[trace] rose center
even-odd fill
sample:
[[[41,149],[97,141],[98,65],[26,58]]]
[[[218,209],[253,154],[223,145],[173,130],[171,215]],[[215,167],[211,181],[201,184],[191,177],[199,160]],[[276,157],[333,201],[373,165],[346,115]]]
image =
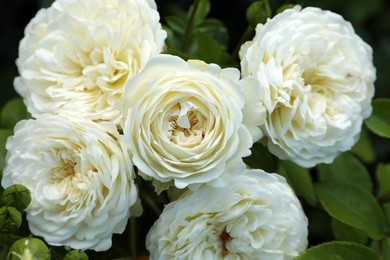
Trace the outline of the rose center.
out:
[[[88,178],[85,174],[81,174],[80,163],[76,158],[76,161],[68,160],[64,160],[62,165],[58,167],[53,169],[51,174],[52,182],[49,189],[50,189],[52,194],[62,201],[67,201],[71,204],[66,204],[66,208],[71,211],[76,208],[81,204],[88,204],[91,199],[91,193],[86,192],[92,188],[89,184]],[[94,171],[93,169],[90,170]]]
[[[224,258],[228,253],[227,245],[226,244],[232,240],[232,238],[228,232],[226,231],[226,227],[222,232],[219,237],[221,241],[222,245],[222,257]]]
[[[199,144],[203,140],[204,136],[204,127],[205,119],[203,115],[189,102],[180,102],[175,108],[173,113],[168,120],[169,120],[170,129],[169,130],[170,134],[169,139],[174,143],[184,147],[193,147]]]
[[[66,162],[68,163],[64,163],[61,167],[56,168],[54,171],[54,175],[55,179],[60,180],[62,180],[66,178],[71,178],[75,175],[75,171],[74,166],[75,168],[75,163],[73,162]]]
[[[90,54],[90,64],[82,66],[83,68],[82,73],[84,77],[84,86],[89,90],[96,89],[97,87],[103,91],[114,90],[123,85],[124,81],[127,77],[129,70],[129,66],[126,64],[128,63],[118,60],[107,48],[102,50],[98,49],[94,49]]]
[[[322,75],[321,76],[321,72],[315,69],[307,69],[303,71],[302,76],[305,86],[310,85],[312,90],[312,91],[317,92],[321,94],[326,94],[327,90],[326,87],[328,83],[328,82],[327,78]]]

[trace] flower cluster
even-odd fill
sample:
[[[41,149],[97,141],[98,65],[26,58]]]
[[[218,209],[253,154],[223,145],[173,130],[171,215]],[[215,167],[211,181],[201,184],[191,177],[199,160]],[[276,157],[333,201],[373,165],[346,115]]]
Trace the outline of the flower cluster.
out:
[[[157,193],[170,189],[181,189],[183,194],[168,204],[149,232],[146,243],[152,259],[293,259],[307,247],[308,222],[298,199],[283,177],[260,170],[247,170],[243,158],[250,155],[252,145],[258,141],[266,143],[270,151],[281,159],[291,160],[305,167],[311,167],[319,163],[330,163],[340,152],[350,149],[357,140],[363,119],[370,115],[375,69],[372,64],[372,50],[354,32],[350,24],[334,13],[314,8],[292,8],[257,26],[255,39],[242,45],[240,52],[241,70],[232,67],[224,68],[198,60],[184,60],[176,56],[161,53],[167,33],[162,29],[154,0],[57,0],[47,9],[42,9],[28,25],[21,43],[17,63],[20,75],[15,81],[15,87],[34,118],[20,122],[7,142],[8,151],[2,186],[7,187],[15,183],[23,184],[32,191],[32,201],[26,210],[30,230],[35,235],[42,237],[51,245],[102,251],[110,249],[112,234],[124,232],[129,216],[139,216],[142,212],[135,180],[136,174],[152,183]]]
[[[162,51],[166,33],[159,22],[159,15],[154,1],[134,0],[57,0],[47,9],[40,10],[25,29],[25,36],[20,43],[17,64],[20,76],[15,79],[15,89],[23,98],[28,110],[35,119],[20,122],[14,130],[15,135],[7,141],[7,161],[2,182],[3,188],[19,182],[31,190],[32,202],[26,210],[29,227],[32,233],[43,237],[50,245],[63,245],[78,249],[92,249],[96,251],[103,251],[110,248],[112,233],[122,233],[126,227],[129,216],[139,216],[142,210],[134,180],[135,174],[129,150],[116,126],[123,117],[116,106],[123,94],[125,81],[140,71],[150,59]]]

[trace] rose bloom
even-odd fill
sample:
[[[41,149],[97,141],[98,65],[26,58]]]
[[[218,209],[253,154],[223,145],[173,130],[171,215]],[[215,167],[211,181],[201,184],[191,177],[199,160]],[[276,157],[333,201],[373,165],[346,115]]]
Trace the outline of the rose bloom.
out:
[[[340,152],[348,150],[357,142],[363,120],[369,116],[372,110],[371,105],[371,100],[374,94],[374,82],[376,78],[375,70],[372,59],[372,49],[356,35],[350,23],[346,21],[339,15],[331,12],[309,7],[301,10],[299,6],[286,10],[264,24],[259,24],[256,29],[256,35],[253,40],[244,44],[240,51],[242,73],[244,77],[253,76],[258,79],[265,92],[263,102],[267,111],[267,120],[263,127],[263,131],[267,137],[269,150],[282,159],[289,159],[304,167],[310,167],[320,163],[331,163]]]
[[[82,117],[98,121],[103,120],[119,123],[121,116],[115,105],[122,95],[125,81],[140,70],[150,58],[160,53],[163,47],[166,32],[162,30],[155,2],[142,0],[57,0],[47,9],[41,9],[25,28],[25,35],[20,43],[17,64],[20,75],[14,82],[15,88],[19,94],[23,97],[29,112],[35,117],[44,114],[56,114],[65,113],[69,115]]]
[[[239,168],[244,169],[241,158],[249,155],[253,140],[260,138],[261,134],[260,130],[257,126],[265,120],[265,113],[261,116],[255,117],[253,121],[248,115],[244,125],[243,116],[251,106],[249,101],[245,104],[245,92],[258,92],[258,86],[257,81],[253,79],[239,81],[240,72],[233,68],[222,69],[216,64],[209,64],[199,61],[192,61],[186,62],[178,57],[169,55],[159,55],[148,63],[142,71],[127,82],[121,105],[121,110],[124,115],[123,131],[126,142],[133,154],[133,162],[138,168],[140,175],[147,179],[153,179],[155,186],[158,191],[165,189],[172,184],[181,189],[193,184],[198,184],[208,182],[217,178],[228,168],[232,165]],[[266,110],[256,109],[260,113]]]
[[[111,238],[113,233],[123,233],[130,215],[139,215],[142,210],[138,198],[138,192],[133,180],[134,174],[131,162],[121,139],[114,125],[106,123],[100,125],[96,123],[75,119],[71,120],[60,116],[43,116],[36,120],[25,120],[18,123],[15,128],[14,135],[7,140],[6,147],[8,151],[2,182],[4,188],[14,184],[21,184],[25,186],[31,191],[32,201],[26,210],[30,230],[34,235],[43,237],[47,243],[57,246],[69,246],[76,249],[92,249],[98,251],[103,251],[111,248]]]
[[[146,239],[146,245],[150,253],[150,259],[260,259],[265,260],[292,259],[307,248],[308,224],[307,219],[296,196],[283,177],[260,170],[247,170],[242,174],[230,179],[225,187],[213,187],[205,185],[193,192],[188,191],[177,200],[168,204],[149,232]]]

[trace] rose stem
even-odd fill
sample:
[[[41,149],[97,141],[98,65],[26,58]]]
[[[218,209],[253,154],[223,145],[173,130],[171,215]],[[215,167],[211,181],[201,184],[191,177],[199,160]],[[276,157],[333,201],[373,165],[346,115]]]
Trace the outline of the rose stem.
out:
[[[254,29],[254,27],[250,25],[249,24],[246,30],[235,47],[232,53],[232,56],[235,61],[238,57],[239,51],[241,47],[241,45],[247,41],[252,36]]]
[[[184,53],[187,50],[188,46],[190,33],[192,28],[193,21],[199,5],[200,1],[201,0],[195,0],[194,4],[189,17],[187,23],[183,40],[181,49]]]
[[[130,249],[131,257],[133,258],[137,256],[137,234],[136,219],[133,215],[130,219],[130,231],[129,229],[130,235]]]
[[[160,216],[161,214],[161,210],[157,205],[153,199],[147,192],[143,192],[143,193],[139,195],[142,197],[141,200],[144,200],[157,216]]]

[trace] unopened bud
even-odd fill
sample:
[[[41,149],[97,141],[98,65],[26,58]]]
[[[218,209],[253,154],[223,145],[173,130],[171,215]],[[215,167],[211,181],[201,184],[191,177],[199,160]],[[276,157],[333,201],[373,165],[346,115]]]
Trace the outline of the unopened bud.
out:
[[[0,208],[0,232],[7,232],[12,233],[18,230],[22,222],[22,216],[21,214],[16,208],[8,206],[5,206]]]
[[[15,185],[9,186],[9,187],[5,189],[1,197],[1,198],[0,202],[2,206],[10,206],[14,207],[18,210],[21,211],[23,210],[30,204],[31,200],[31,196],[30,192],[27,188],[22,185],[17,184]]]
[[[51,258],[50,252],[45,243],[37,238],[22,238],[13,243],[8,253],[7,260],[50,260]]]

